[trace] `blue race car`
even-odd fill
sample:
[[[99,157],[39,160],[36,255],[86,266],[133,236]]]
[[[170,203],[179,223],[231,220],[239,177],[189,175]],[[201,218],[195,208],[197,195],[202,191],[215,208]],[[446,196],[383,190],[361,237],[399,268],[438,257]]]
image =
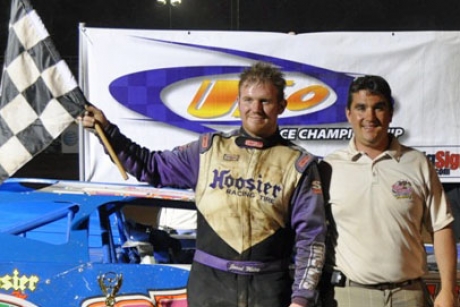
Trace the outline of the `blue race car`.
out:
[[[0,214],[2,218],[0,229],[0,306],[73,306],[96,307],[100,306],[135,307],[153,306],[186,307],[186,287],[194,244],[193,236],[175,237],[167,232],[133,220],[131,212],[143,207],[152,209],[166,207],[195,209],[193,192],[170,189],[158,189],[146,186],[106,184],[42,179],[13,179],[5,180],[0,187]]]
[[[158,210],[162,208],[178,208],[195,210],[194,192],[174,189],[158,189],[143,185],[127,185],[41,179],[13,179],[5,180],[0,187],[0,215],[2,219],[0,233],[0,307],[21,306],[25,307],[40,306],[127,307],[186,307],[186,286],[194,251],[194,235],[175,235],[153,226],[155,221],[146,224],[145,215],[141,224],[133,213],[145,210]],[[427,300],[436,295],[440,286],[439,274],[435,264],[432,245],[426,244],[430,272],[424,277],[427,285]]]

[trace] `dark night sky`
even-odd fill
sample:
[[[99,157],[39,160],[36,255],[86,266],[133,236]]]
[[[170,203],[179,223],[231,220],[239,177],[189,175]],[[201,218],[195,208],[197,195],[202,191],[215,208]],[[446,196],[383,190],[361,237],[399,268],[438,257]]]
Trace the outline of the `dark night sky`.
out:
[[[213,30],[266,31],[283,32],[294,31],[298,33],[328,31],[363,31],[434,30],[460,30],[460,3],[456,0],[377,0],[348,0],[344,1],[332,0],[182,0],[182,4],[171,9],[171,21],[169,17],[169,6],[161,6],[154,0],[30,0],[50,33],[63,58],[77,57],[78,43],[78,24],[84,22],[88,26],[126,28],[198,30]],[[0,0],[0,49],[5,50],[10,7],[10,0]]]
[[[299,33],[333,31],[373,31],[460,30],[460,2],[456,0],[297,0],[184,0],[180,6],[171,8],[171,20],[168,6],[164,7],[157,4],[155,0],[29,0],[43,21],[61,55],[75,71],[78,66],[78,27],[81,22],[93,27],[152,29],[241,31],[250,31],[293,32]],[[53,158],[48,158],[46,152],[36,157],[18,172],[15,176],[49,178],[78,179],[78,158],[73,155],[58,155]],[[0,0],[0,65],[3,60],[3,52],[6,46],[10,6],[10,0]],[[62,162],[63,167],[50,167],[46,161],[53,161],[55,166]]]

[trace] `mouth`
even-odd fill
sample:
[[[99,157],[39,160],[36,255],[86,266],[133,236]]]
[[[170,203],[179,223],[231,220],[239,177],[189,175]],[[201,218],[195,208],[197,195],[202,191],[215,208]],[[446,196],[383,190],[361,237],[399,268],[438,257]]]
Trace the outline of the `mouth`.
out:
[[[248,118],[250,119],[248,120],[257,121],[263,121],[267,118],[260,116],[252,116]]]
[[[362,125],[361,127],[366,130],[373,130],[381,127],[379,126],[381,125],[372,124],[368,124],[366,125]]]

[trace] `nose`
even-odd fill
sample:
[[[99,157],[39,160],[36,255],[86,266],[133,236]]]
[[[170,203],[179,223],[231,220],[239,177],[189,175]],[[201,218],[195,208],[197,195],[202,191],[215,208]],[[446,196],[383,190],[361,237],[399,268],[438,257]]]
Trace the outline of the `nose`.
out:
[[[263,111],[263,103],[261,101],[255,100],[251,105],[251,110],[255,112],[259,112]]]
[[[371,121],[375,119],[376,117],[376,113],[374,109],[372,108],[366,108],[365,117],[365,119]]]

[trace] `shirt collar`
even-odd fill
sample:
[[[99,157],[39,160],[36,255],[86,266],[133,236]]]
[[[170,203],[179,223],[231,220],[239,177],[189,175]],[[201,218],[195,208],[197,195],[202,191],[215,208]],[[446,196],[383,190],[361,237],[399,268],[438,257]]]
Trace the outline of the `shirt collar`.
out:
[[[381,159],[381,157],[386,156],[388,156],[398,162],[400,161],[402,153],[401,146],[401,145],[398,140],[393,134],[389,134],[389,135],[391,139],[389,147],[376,159]],[[348,146],[348,150],[350,155],[350,160],[355,161],[359,160],[360,158],[361,157],[365,155],[365,153],[361,151],[359,151],[356,147],[355,140],[355,136],[353,136],[350,141]]]

